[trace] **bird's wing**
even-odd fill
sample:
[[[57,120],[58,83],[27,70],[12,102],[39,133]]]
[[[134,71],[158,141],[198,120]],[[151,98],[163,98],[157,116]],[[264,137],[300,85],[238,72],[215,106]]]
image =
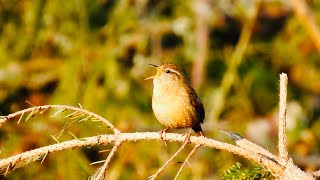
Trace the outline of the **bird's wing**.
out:
[[[203,123],[205,117],[205,113],[203,104],[200,98],[197,96],[197,100],[196,101],[197,105],[196,108],[197,106],[196,110],[198,113],[200,117],[198,118],[200,118],[200,122]]]
[[[203,104],[201,100],[192,87],[190,87],[190,93],[192,93],[192,96],[190,96],[195,98],[191,98],[191,104],[194,106],[197,113],[198,118],[199,118],[201,123],[203,123],[205,116],[205,112]]]

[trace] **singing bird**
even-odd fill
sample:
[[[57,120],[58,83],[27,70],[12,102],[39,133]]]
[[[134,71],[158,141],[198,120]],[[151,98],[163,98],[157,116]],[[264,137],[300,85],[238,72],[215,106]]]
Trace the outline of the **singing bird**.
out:
[[[183,71],[180,67],[175,64],[171,63],[164,63],[160,65],[149,64],[157,68],[157,74],[145,79],[153,79],[153,85],[152,108],[155,115],[159,122],[163,124],[166,128],[160,131],[162,138],[162,133],[163,133],[170,128],[176,129],[187,128],[191,128],[199,135],[204,136],[204,134],[201,127],[201,123],[203,123],[205,117],[205,113],[202,101],[197,94],[188,81]]]

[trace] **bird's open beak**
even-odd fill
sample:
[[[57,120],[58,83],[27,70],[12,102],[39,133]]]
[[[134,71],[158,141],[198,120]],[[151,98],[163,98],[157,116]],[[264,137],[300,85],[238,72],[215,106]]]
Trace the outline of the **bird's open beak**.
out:
[[[152,64],[148,64],[157,68],[157,74],[153,76],[146,78],[145,80],[153,79],[161,75],[161,70],[157,67],[159,66]]]

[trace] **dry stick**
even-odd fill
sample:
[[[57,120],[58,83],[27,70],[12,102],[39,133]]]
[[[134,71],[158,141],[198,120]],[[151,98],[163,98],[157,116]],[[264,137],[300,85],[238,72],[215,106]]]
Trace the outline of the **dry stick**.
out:
[[[284,163],[289,159],[288,151],[287,150],[286,131],[286,118],[287,100],[286,102],[287,96],[287,88],[288,78],[286,74],[285,73],[281,73],[280,76],[280,85],[279,112],[279,119],[278,142],[279,156],[280,160]]]
[[[315,178],[309,173],[307,173],[298,168],[293,162],[291,158],[289,157],[287,149],[286,132],[286,118],[287,100],[286,102],[287,96],[287,88],[288,78],[286,74],[281,72],[280,77],[280,90],[279,97],[280,95],[279,102],[279,130],[278,135],[279,140],[278,144],[279,152],[279,162],[283,168],[283,171],[276,177],[282,180],[291,179],[297,179],[312,180]]]
[[[65,105],[44,105],[42,106],[37,106],[26,109],[10,114],[6,116],[1,116],[0,119],[0,127],[7,121],[11,119],[22,115],[26,113],[38,112],[41,110],[42,110],[41,112],[46,109],[50,109],[53,108],[58,109],[58,111],[70,110],[83,113],[95,119],[97,119],[106,124],[115,134],[119,134],[120,132],[118,129],[114,127],[114,125],[104,118],[96,114],[81,108],[74,107]],[[54,116],[56,114],[55,112]]]
[[[190,141],[188,140],[190,137],[189,135],[189,138],[187,134],[187,137],[188,139],[185,139],[184,143],[182,145],[175,154],[172,155],[163,166],[159,168],[157,172],[153,175],[147,178],[153,180],[160,175],[160,174],[171,161],[181,152],[188,143]]]
[[[121,141],[117,141],[109,154],[103,166],[100,168],[99,169],[95,174],[96,175],[93,175],[91,179],[96,180],[103,180],[105,179],[106,171],[110,162],[116,151],[120,146],[122,142]]]
[[[181,172],[184,167],[190,158],[194,153],[196,150],[197,149],[202,145],[200,145],[199,144],[195,146],[189,154],[182,165],[181,166],[179,170],[174,179],[175,180],[177,179]]]

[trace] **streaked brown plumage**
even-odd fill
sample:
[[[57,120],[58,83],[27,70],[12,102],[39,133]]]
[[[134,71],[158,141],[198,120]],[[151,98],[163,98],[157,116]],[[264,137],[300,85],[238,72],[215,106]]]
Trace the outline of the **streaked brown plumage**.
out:
[[[203,135],[201,125],[205,117],[205,113],[203,105],[200,98],[198,96],[195,91],[190,85],[182,69],[176,65],[172,63],[164,63],[158,66],[151,64],[153,66],[157,68],[157,74],[153,76],[146,79],[153,79],[154,89],[153,87],[152,108],[154,113],[159,122],[168,127],[162,131],[164,131],[170,128],[176,129],[185,128],[191,128],[198,134]]]

